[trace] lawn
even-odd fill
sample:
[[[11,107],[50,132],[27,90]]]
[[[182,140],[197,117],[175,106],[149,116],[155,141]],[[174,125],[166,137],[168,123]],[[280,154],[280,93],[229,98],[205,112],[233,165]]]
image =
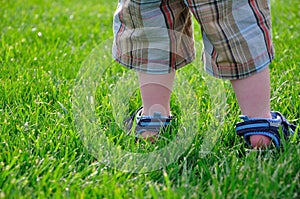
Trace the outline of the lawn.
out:
[[[160,141],[154,145],[147,143],[135,143],[132,138],[125,135],[114,118],[124,116],[128,107],[131,111],[140,105],[140,97],[134,83],[136,79],[131,72],[113,62],[110,56],[110,49],[112,34],[112,17],[118,1],[91,0],[87,1],[60,0],[56,1],[42,0],[10,1],[0,1],[0,134],[0,198],[169,198],[300,198],[300,148],[299,139],[292,139],[290,143],[284,143],[283,148],[280,152],[263,154],[255,153],[246,153],[243,140],[235,135],[235,123],[239,121],[240,112],[229,82],[216,81],[212,83],[211,78],[202,72],[200,61],[178,71],[177,89],[172,96],[172,109],[183,122],[188,116],[183,110],[188,110],[189,106],[198,108],[195,112],[196,123],[184,123],[184,127],[198,133],[185,145],[176,149],[184,149],[178,157],[159,168],[140,171],[126,170],[124,166],[136,166],[127,162],[122,165],[117,164],[121,155],[117,155],[115,160],[105,161],[101,146],[97,141],[113,143],[124,151],[145,154],[162,149],[169,144],[177,143]],[[282,112],[290,121],[299,125],[300,113],[300,49],[300,3],[296,0],[272,0],[273,34],[276,57],[270,66],[272,87],[271,94],[271,109]],[[86,92],[82,79],[89,79],[91,73],[97,85],[90,85],[86,88],[94,89],[92,97],[87,101],[94,104],[91,109],[79,106],[86,99],[81,99],[80,91]],[[116,95],[118,86],[126,90],[129,86],[133,91],[128,104],[123,104]],[[83,133],[90,129],[87,124],[95,124],[106,138],[94,137]],[[207,153],[203,153],[204,144],[214,131],[219,134],[212,142]],[[184,92],[190,92],[189,104],[177,103]],[[86,111],[93,111],[95,117],[83,119],[80,114]],[[195,26],[195,39],[201,40],[200,28]],[[215,92],[210,86],[223,90],[223,95],[214,96]],[[89,70],[89,66],[97,67],[99,74]],[[185,76],[189,77],[187,81],[182,80]],[[125,84],[126,80],[130,80],[131,84]],[[174,135],[167,139],[175,140]],[[91,138],[89,142],[84,138]]]

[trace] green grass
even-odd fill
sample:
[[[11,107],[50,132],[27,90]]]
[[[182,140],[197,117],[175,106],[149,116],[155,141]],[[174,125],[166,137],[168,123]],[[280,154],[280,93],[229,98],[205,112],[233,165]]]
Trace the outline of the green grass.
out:
[[[284,152],[270,155],[245,154],[242,140],[235,135],[234,125],[238,120],[239,110],[229,83],[225,82],[226,96],[226,117],[221,136],[210,154],[201,158],[200,147],[203,136],[198,135],[190,148],[179,160],[160,170],[144,174],[125,173],[106,166],[88,152],[75,126],[72,104],[73,88],[75,84],[78,71],[92,50],[112,36],[112,17],[117,1],[92,0],[88,1],[75,1],[65,0],[55,1],[43,0],[9,1],[0,1],[0,154],[0,198],[89,198],[199,198],[300,198],[300,144],[296,142],[284,145]],[[276,53],[276,57],[271,65],[272,97],[271,101],[272,109],[282,112],[289,120],[299,124],[300,111],[300,56],[299,43],[300,5],[297,0],[272,0],[273,34]],[[118,75],[127,70],[114,65],[99,81],[96,110],[99,124],[105,126],[105,121],[109,121],[112,115],[111,106],[107,99],[109,92],[109,86],[116,83]],[[200,112],[209,114],[213,106],[210,102],[200,97],[204,95],[202,77],[195,73],[190,75],[201,106]],[[113,141],[118,142],[128,150],[135,150],[132,142],[123,137],[119,138],[116,132],[107,136]],[[201,119],[199,128],[208,129],[207,116]],[[140,99],[138,95],[132,99],[131,106],[136,108]],[[200,29],[196,26],[195,35],[200,40]],[[155,150],[155,148],[147,147],[140,150]],[[189,73],[187,68],[179,71],[183,73]],[[176,93],[172,99],[176,103]]]

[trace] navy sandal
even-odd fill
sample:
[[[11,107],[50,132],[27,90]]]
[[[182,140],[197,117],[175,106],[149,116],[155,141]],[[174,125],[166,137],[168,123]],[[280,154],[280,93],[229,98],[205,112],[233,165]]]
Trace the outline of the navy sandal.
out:
[[[153,132],[157,132],[157,135],[154,136],[156,136],[162,132],[164,132],[169,126],[170,128],[171,120],[175,118],[174,116],[165,117],[161,116],[161,112],[155,112],[153,116],[143,116],[142,113],[142,108],[144,107],[140,107],[129,117],[124,121],[124,125],[125,124],[129,134],[131,133],[132,127],[134,123],[134,120],[136,120],[135,133],[136,140],[138,139],[143,132],[148,131]]]
[[[283,137],[286,141],[287,140],[292,136],[293,136],[296,130],[296,125],[290,124],[283,115],[279,112],[271,112],[272,118],[273,119],[259,118],[250,118],[247,116],[240,116],[240,118],[245,121],[236,124],[236,129],[237,135],[242,136],[243,136],[245,141],[249,147],[251,147],[250,140],[250,136],[253,135],[263,135],[271,138],[272,142],[278,150],[280,148],[282,143],[281,140],[282,136],[281,138],[279,131],[280,127],[283,133]]]

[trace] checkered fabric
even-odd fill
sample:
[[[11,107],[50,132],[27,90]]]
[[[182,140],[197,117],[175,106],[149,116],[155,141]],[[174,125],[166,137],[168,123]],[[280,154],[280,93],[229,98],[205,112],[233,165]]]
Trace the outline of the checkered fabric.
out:
[[[152,74],[165,74],[177,69],[190,63],[195,59],[195,54],[193,32],[193,22],[192,17],[194,16],[201,27],[204,47],[202,57],[207,72],[216,77],[226,79],[241,79],[252,75],[262,70],[269,65],[274,56],[274,52],[272,42],[271,28],[270,5],[269,0],[224,0],[220,1],[212,0],[119,0],[118,6],[114,16],[114,32],[113,55],[116,61],[123,65],[135,70]]]

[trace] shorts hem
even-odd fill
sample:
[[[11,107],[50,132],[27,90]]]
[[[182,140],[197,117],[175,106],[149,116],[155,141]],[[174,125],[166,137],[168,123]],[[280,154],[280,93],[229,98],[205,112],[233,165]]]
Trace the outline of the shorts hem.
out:
[[[271,64],[274,57],[272,57],[272,58],[260,66],[252,70],[247,72],[248,73],[239,74],[238,76],[234,75],[236,76],[231,75],[217,74],[207,68],[205,68],[205,71],[210,75],[217,78],[225,80],[234,80],[243,79],[254,75],[262,71],[266,68]]]
[[[127,63],[122,61],[122,59],[117,58],[114,54],[113,56],[114,60],[118,62],[120,64],[126,67],[126,68],[134,70],[138,72],[141,72],[149,74],[158,74],[156,75],[164,74],[168,74],[175,70],[177,70],[189,64],[195,60],[195,55],[191,56],[192,57],[186,58],[181,62],[172,67],[171,67],[168,65],[165,66],[166,69],[162,69],[156,70],[151,69],[143,68],[139,66],[133,66]]]

